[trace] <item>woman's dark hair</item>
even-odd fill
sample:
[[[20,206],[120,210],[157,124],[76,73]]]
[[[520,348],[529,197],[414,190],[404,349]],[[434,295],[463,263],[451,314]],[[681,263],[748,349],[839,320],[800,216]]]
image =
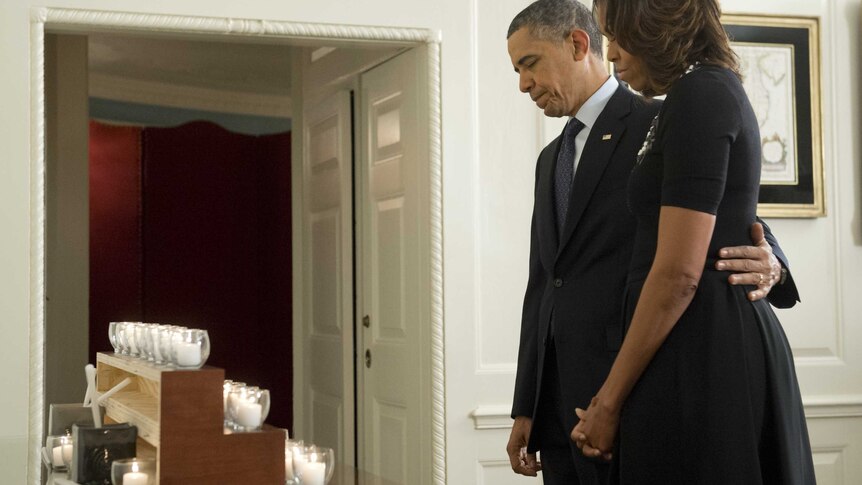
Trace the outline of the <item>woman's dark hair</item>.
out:
[[[600,8],[605,17],[605,33],[617,42],[620,47],[643,61],[650,81],[643,94],[650,96],[666,93],[674,82],[685,73],[687,67],[698,62],[730,69],[741,78],[737,56],[731,49],[727,35],[720,21],[721,11],[717,0],[593,0],[593,14]]]

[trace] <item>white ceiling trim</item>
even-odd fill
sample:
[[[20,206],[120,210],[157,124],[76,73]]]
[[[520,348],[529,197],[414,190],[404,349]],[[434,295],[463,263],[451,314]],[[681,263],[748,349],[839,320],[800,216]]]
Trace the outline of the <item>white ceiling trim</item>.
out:
[[[289,96],[267,95],[183,85],[138,80],[102,74],[91,74],[89,80],[89,96],[119,101],[169,107],[238,114],[290,118],[292,114],[292,104]]]
[[[326,24],[250,19],[187,16],[54,8],[32,8],[31,13],[31,22],[40,24],[54,32],[131,32],[135,31],[157,34],[181,33],[196,36],[209,34],[224,35],[237,35],[267,38],[289,38],[294,42],[301,39],[320,40],[366,41],[376,44],[391,43],[408,46],[414,43],[441,43],[441,32],[425,29],[371,26]]]

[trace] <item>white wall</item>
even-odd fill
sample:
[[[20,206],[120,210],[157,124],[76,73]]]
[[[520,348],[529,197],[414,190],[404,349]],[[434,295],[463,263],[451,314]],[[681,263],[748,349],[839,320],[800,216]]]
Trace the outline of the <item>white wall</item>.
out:
[[[46,188],[53,196],[47,203],[46,239],[50,242],[47,247],[45,265],[51,270],[46,279],[45,331],[45,401],[49,403],[70,403],[82,401],[85,393],[82,383],[82,371],[88,360],[89,322],[89,160],[87,96],[87,40],[85,36],[63,35],[48,35],[46,39],[46,94],[48,109],[46,113],[47,146],[46,153]]]
[[[820,483],[862,483],[862,469],[857,463],[862,457],[862,300],[858,296],[862,281],[862,238],[860,177],[860,73],[860,2],[840,0],[807,1],[725,0],[722,4],[724,12],[816,16],[821,18],[823,137],[825,152],[827,218],[814,219],[769,220],[789,256],[804,303],[779,314],[794,348]],[[472,270],[473,326],[455,325],[447,312],[448,345],[460,337],[459,352],[451,351],[450,363],[457,357],[459,368],[473,368],[473,374],[460,377],[465,393],[450,381],[450,442],[471,439],[482,444],[470,470],[467,463],[450,461],[450,477],[457,466],[460,474],[474,473],[476,483],[518,483],[504,480],[508,466],[502,453],[510,422],[506,417],[511,397],[521,295],[525,282],[527,243],[533,161],[541,140],[554,136],[559,124],[542,122],[526,96],[516,94],[516,78],[507,62],[502,41],[508,21],[528,0],[476,0],[478,11],[476,49],[479,91],[476,97],[478,149],[474,169],[476,228],[471,235],[478,252]],[[473,432],[457,423],[465,406],[475,406],[475,426],[488,429]],[[451,171],[450,159],[444,166]]]
[[[533,166],[545,125],[528,99],[517,91],[516,78],[506,58],[505,33],[509,20],[528,0],[366,0],[359,9],[356,2],[345,0],[248,0],[244,2],[89,0],[54,0],[51,6],[137,12],[430,28],[442,32],[445,313],[447,357],[447,447],[449,484],[493,484],[520,483],[510,476],[504,450],[516,352],[521,296],[525,283]],[[725,0],[725,11],[816,15],[822,17],[824,143],[828,218],[778,221],[772,224],[792,260],[794,273],[805,300],[797,309],[781,314],[795,349],[799,349],[799,376],[811,416],[810,426],[822,483],[862,483],[862,307],[862,224],[860,220],[860,141],[860,0],[784,1]],[[5,67],[0,83],[0,142],[4,155],[0,164],[0,327],[4,348],[0,355],[0,378],[5,390],[0,395],[0,482],[25,483],[28,389],[28,330],[30,315],[30,171],[30,80],[29,51],[30,7],[43,4],[38,0],[19,0],[0,3],[0,59]],[[487,430],[476,430],[471,414],[476,408],[486,415]]]

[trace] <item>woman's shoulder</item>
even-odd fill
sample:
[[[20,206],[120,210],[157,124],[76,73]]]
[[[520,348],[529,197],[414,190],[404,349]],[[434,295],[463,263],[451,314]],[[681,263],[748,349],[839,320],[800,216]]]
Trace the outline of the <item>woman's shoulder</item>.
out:
[[[699,64],[690,68],[690,71],[683,75],[671,88],[668,95],[681,92],[707,90],[728,90],[733,91],[742,87],[740,79],[735,72],[728,68],[712,65]]]
[[[697,65],[673,84],[667,95],[666,107],[672,106],[679,103],[683,106],[700,105],[710,105],[714,108],[745,95],[744,89],[739,78],[734,71],[722,67],[710,65]]]
[[[739,127],[743,117],[747,97],[739,79],[732,70],[715,66],[701,65],[679,79],[671,88],[662,107],[660,118],[659,132],[665,131],[669,123],[678,126],[690,127],[695,124],[718,125],[733,127]]]

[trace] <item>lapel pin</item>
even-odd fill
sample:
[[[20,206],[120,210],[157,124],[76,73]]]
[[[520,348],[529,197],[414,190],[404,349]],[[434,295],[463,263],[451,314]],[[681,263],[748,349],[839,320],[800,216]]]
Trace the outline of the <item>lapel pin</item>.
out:
[[[605,141],[610,140],[612,138],[612,134],[605,134],[602,136],[602,140]]]

